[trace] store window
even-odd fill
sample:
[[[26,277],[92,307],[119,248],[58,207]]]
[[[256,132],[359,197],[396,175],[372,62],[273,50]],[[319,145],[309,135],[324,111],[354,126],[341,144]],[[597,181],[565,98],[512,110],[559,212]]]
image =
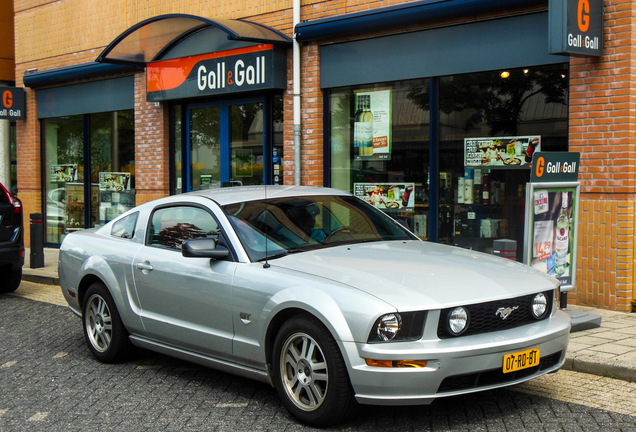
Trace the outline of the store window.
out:
[[[45,162],[44,180],[45,186],[46,242],[56,244],[61,243],[64,236],[70,232],[102,225],[135,205],[134,172],[134,126],[132,110],[60,117],[44,120]],[[90,167],[88,173],[85,167]]]
[[[439,241],[481,251],[492,252],[495,239],[513,240],[517,246],[516,258],[522,259],[525,209],[525,187],[530,177],[528,148],[537,145],[535,151],[567,151],[568,105],[568,68],[566,64],[484,72],[443,77],[439,79],[439,210],[440,214]]]
[[[430,122],[429,99],[429,80],[414,80],[410,81],[354,88],[350,87],[333,90],[329,96],[331,145],[330,152],[331,165],[330,182],[332,187],[350,191],[391,215],[407,226],[420,237],[427,238],[427,221],[429,214],[429,136]]]
[[[517,258],[522,257],[525,204],[525,186],[529,179],[529,168],[525,158],[528,147],[544,151],[567,151],[568,87],[568,63],[475,73],[334,89],[329,92],[330,171],[329,180],[331,186],[351,192],[390,214],[406,225],[421,238],[492,253],[494,239],[509,239],[517,242]]]

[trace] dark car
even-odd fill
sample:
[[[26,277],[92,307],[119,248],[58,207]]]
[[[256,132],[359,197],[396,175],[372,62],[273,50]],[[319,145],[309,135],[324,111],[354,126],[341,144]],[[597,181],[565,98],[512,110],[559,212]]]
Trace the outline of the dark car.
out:
[[[16,290],[20,284],[22,276],[22,269],[25,257],[23,223],[23,209],[21,201],[13,195],[0,183],[0,282],[0,292],[5,293],[12,292]]]

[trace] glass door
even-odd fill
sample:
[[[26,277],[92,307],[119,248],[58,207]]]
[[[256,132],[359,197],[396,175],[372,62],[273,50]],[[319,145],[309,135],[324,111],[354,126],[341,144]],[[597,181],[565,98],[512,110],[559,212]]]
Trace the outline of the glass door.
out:
[[[220,187],[222,179],[221,174],[221,158],[222,136],[221,106],[210,106],[209,107],[193,108],[189,110],[189,129],[188,133],[189,149],[189,163],[188,190],[199,190]]]
[[[258,102],[229,105],[229,146],[231,161],[229,180],[235,184],[248,185],[263,185],[264,172],[263,117],[263,104]]]
[[[221,187],[221,185],[229,183],[233,185],[262,185],[265,171],[265,150],[264,105],[263,101],[233,102],[202,106],[193,106],[188,109],[188,128],[187,132],[188,146],[187,155],[188,159],[187,190],[198,190]]]

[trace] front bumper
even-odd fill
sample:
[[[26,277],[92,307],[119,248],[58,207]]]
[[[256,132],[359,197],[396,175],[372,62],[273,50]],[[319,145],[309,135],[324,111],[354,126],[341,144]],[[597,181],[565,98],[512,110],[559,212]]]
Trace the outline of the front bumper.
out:
[[[369,344],[344,343],[344,347],[349,366],[350,377],[358,402],[365,404],[406,405],[427,404],[438,398],[497,388],[519,383],[559,369],[564,364],[571,324],[569,314],[557,310],[550,319],[514,329],[446,340],[428,338],[413,342],[401,343]],[[539,347],[541,354],[540,366],[506,374],[503,373],[503,358],[507,354],[526,350]],[[367,366],[365,358],[381,360],[428,360],[427,366],[423,368],[384,368]]]

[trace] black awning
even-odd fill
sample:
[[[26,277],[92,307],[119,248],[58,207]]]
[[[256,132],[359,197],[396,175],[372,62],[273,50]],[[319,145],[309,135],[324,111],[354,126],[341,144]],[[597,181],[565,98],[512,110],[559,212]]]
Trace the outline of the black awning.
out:
[[[209,35],[209,39],[218,39],[219,34],[227,36],[221,41],[210,40],[207,46],[207,52],[216,51],[214,47],[228,41],[235,41],[241,46],[247,44],[270,44],[291,46],[292,40],[282,33],[263,25],[243,20],[225,19],[209,19],[192,15],[182,14],[169,14],[151,18],[132,26],[112,41],[97,58],[96,62],[144,65],[150,62],[161,60],[174,48],[194,35]],[[188,52],[184,55],[197,55],[201,52]]]

